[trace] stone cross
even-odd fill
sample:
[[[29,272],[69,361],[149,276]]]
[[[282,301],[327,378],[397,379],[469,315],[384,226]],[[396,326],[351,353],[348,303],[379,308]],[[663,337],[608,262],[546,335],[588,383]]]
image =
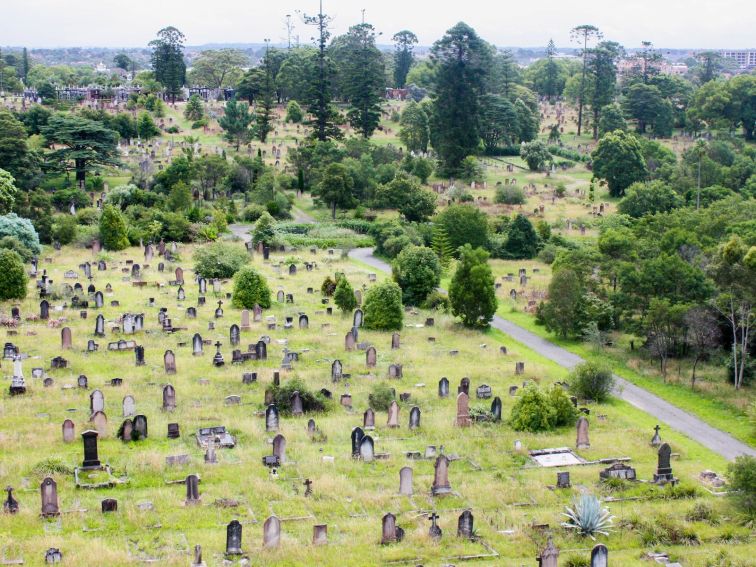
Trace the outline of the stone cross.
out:
[[[439,516],[434,510],[428,518],[432,523],[429,529],[429,534],[432,539],[440,539],[442,535],[442,530],[438,526],[436,522]]]

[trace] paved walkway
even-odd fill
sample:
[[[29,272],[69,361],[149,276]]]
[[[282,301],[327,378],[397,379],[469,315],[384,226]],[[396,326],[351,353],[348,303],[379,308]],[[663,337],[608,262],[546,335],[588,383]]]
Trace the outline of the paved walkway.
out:
[[[616,395],[630,404],[655,417],[658,421],[687,436],[731,461],[738,455],[747,454],[756,456],[756,450],[726,433],[705,423],[700,419],[657,396],[615,375],[617,389]],[[496,315],[491,323],[492,327],[501,331],[538,353],[564,367],[569,369],[582,362],[582,358],[515,324]],[[390,272],[391,268],[389,264],[373,255],[373,248],[361,248],[350,251],[351,257],[384,272]]]

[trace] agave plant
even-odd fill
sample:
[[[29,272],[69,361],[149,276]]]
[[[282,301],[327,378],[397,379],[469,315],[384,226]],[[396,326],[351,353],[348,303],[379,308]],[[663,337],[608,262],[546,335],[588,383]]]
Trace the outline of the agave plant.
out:
[[[567,517],[568,521],[562,523],[563,527],[577,530],[582,536],[588,536],[594,539],[594,534],[598,534],[607,535],[612,525],[613,518],[607,508],[602,508],[600,502],[596,496],[584,494],[572,501],[572,507],[565,507],[565,512],[562,514]]]

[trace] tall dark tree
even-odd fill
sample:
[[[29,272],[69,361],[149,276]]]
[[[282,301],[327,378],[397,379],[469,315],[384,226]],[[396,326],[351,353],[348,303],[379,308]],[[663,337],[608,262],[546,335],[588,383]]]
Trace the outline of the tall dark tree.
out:
[[[347,116],[351,125],[362,134],[364,138],[370,137],[379,124],[381,112],[381,103],[383,99],[384,79],[385,72],[383,58],[375,43],[375,32],[372,25],[364,23],[351,27],[346,37],[346,44],[344,48],[344,59],[341,71],[342,78],[344,85],[343,91],[350,105]]]
[[[660,64],[663,56],[653,47],[653,43],[649,41],[642,41],[642,47],[633,57],[634,63],[631,70],[631,75],[636,81],[640,81],[644,84],[649,84],[652,78],[656,76],[660,73]]]
[[[704,84],[717,78],[723,67],[723,61],[720,53],[713,51],[704,51],[697,54],[696,57],[700,65],[697,75],[700,83]]]
[[[517,109],[508,98],[502,95],[486,94],[481,98],[482,109],[481,136],[487,153],[494,154],[497,148],[501,146],[511,146],[519,139],[520,127]]]
[[[431,128],[432,143],[443,164],[446,173],[457,172],[463,159],[476,151],[480,138],[480,99],[483,94],[485,81],[491,62],[491,53],[489,47],[469,25],[460,22],[448,31],[432,48],[431,58],[436,68],[435,91]]]
[[[498,53],[493,56],[487,83],[488,90],[499,93],[511,98],[515,97],[514,87],[520,80],[521,73],[512,53],[509,49]]]
[[[22,55],[20,71],[20,75],[25,84],[26,84],[30,67],[30,62],[27,48],[25,46],[22,51]]]
[[[119,53],[114,57],[113,61],[116,67],[127,71],[130,69],[132,62],[130,58],[124,53]]]
[[[341,138],[341,133],[334,121],[334,113],[331,107],[331,72],[326,50],[326,45],[330,36],[328,29],[333,18],[323,13],[321,0],[318,14],[313,16],[303,15],[305,24],[315,26],[318,32],[317,38],[318,48],[315,73],[310,81],[308,110],[314,117],[308,124],[314,128],[313,137],[320,141],[324,141]]]
[[[546,50],[546,55],[545,82],[544,87],[545,93],[549,101],[551,101],[561,93],[559,86],[560,81],[559,76],[559,70],[558,65],[555,60],[556,48],[553,39],[550,39]]]
[[[582,130],[583,110],[585,99],[585,92],[587,69],[587,65],[589,53],[588,48],[588,43],[593,39],[600,39],[602,35],[598,28],[592,25],[586,25],[575,26],[571,31],[571,36],[573,40],[582,44],[582,66],[581,79],[578,100],[578,122],[577,135],[579,136]]]
[[[248,142],[253,133],[249,126],[252,122],[254,117],[249,113],[249,106],[232,98],[226,103],[224,115],[219,120],[219,125],[224,129],[226,138],[229,142],[234,144],[237,151],[242,143]]]
[[[395,43],[394,64],[394,83],[397,88],[404,88],[406,85],[406,79],[414,61],[414,46],[419,42],[417,37],[412,31],[404,30],[395,34],[392,39]]]
[[[592,126],[594,139],[598,139],[598,128],[600,117],[600,110],[614,100],[616,88],[617,62],[621,54],[621,46],[615,42],[605,41],[600,43],[592,50],[588,64],[592,87],[590,94],[590,103],[593,116]]]
[[[260,142],[265,143],[269,132],[273,129],[272,122],[275,91],[271,61],[268,48],[266,50],[266,55],[263,62],[263,79],[261,96],[256,115],[257,132],[259,137]]]
[[[99,122],[76,116],[60,115],[54,115],[49,120],[47,125],[40,129],[48,144],[58,147],[45,156],[48,163],[52,168],[61,171],[75,171],[77,181],[82,187],[86,179],[86,173],[98,165],[118,165],[116,144],[117,140],[117,134]]]
[[[173,102],[186,82],[186,66],[183,55],[185,36],[175,27],[170,26],[159,30],[157,38],[148,44],[152,49],[151,61],[155,79],[165,87],[167,93]]]

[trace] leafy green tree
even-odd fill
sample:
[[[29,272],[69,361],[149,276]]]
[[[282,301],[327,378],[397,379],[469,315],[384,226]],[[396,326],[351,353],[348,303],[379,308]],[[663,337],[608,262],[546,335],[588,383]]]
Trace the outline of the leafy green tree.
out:
[[[535,139],[539,130],[539,115],[531,108],[519,97],[514,104],[514,110],[517,117],[518,134],[520,142],[528,142]]]
[[[518,214],[510,225],[505,249],[509,256],[515,259],[526,259],[535,257],[538,251],[538,236],[531,222],[523,214]]]
[[[242,67],[248,64],[248,59],[244,53],[237,49],[226,48],[222,49],[202,51],[197,58],[193,61],[190,76],[191,84],[203,85],[215,89],[219,89],[237,84],[242,74]]]
[[[46,160],[57,169],[63,171],[75,171],[77,183],[83,184],[86,180],[86,172],[98,165],[118,165],[116,144],[117,136],[115,132],[105,127],[101,123],[91,120],[70,115],[54,115],[41,130],[48,144],[55,145],[56,149],[46,154]]]
[[[287,105],[287,110],[285,120],[288,123],[293,123],[298,124],[302,122],[304,118],[304,113],[299,103],[295,100],[291,100]]]
[[[385,84],[383,56],[375,45],[375,31],[372,25],[364,23],[351,27],[345,38],[344,59],[341,70],[341,77],[345,84],[343,93],[349,102],[347,117],[351,125],[365,138],[369,138],[379,125]]]
[[[412,170],[412,174],[416,176],[420,180],[422,184],[426,184],[431,174],[433,173],[434,169],[433,161],[427,158],[415,158]]]
[[[520,155],[526,162],[531,171],[539,171],[543,169],[545,165],[551,161],[552,157],[545,143],[539,140],[534,141],[522,144],[520,151]]]
[[[271,304],[271,293],[266,280],[257,270],[250,266],[244,266],[235,273],[234,280],[234,286],[232,300],[232,304],[235,308],[242,309],[251,309],[258,305],[262,308],[270,308]]]
[[[480,137],[479,127],[481,114],[480,98],[484,91],[485,79],[491,64],[491,52],[488,46],[470,26],[460,22],[446,32],[443,38],[435,42],[431,51],[431,60],[436,67],[435,84],[435,95],[431,125],[431,134],[432,142],[445,170],[451,174],[457,171],[463,159],[477,150]]]
[[[342,275],[338,280],[336,286],[333,296],[334,296],[334,302],[341,311],[345,313],[353,311],[357,306],[357,302],[354,291],[350,283],[346,277]]]
[[[601,110],[614,100],[616,87],[617,62],[621,55],[622,49],[616,42],[605,41],[598,44],[591,52],[591,56],[588,63],[592,86],[589,100],[593,115],[593,139],[599,139],[599,125]]]
[[[11,113],[5,110],[0,110],[0,166],[12,176],[19,187],[26,188],[33,185],[39,173],[39,169],[35,157],[29,150],[27,143],[27,134],[24,124]],[[36,104],[33,108],[42,108]]]
[[[20,217],[15,213],[11,213],[6,215],[0,216],[0,238],[9,237],[13,237],[20,241],[23,246],[34,254],[39,254],[41,250],[39,237],[32,223],[29,219]],[[49,208],[45,210],[48,212],[48,220],[51,215]]]
[[[625,119],[620,106],[616,103],[612,103],[603,107],[600,114],[600,118],[598,124],[598,133],[599,137],[603,137],[606,133],[618,130],[627,131],[627,123]]]
[[[639,218],[648,214],[655,214],[661,212],[667,212],[683,205],[683,199],[668,185],[659,180],[646,183],[636,182],[628,188],[625,195],[618,205],[618,212],[635,218]]]
[[[226,102],[224,115],[219,120],[219,125],[224,129],[226,138],[229,142],[234,144],[237,151],[242,143],[247,143],[251,138],[253,133],[250,127],[254,117],[249,113],[249,106],[237,101],[233,98]]]
[[[143,112],[138,119],[137,128],[138,133],[141,138],[147,141],[160,135],[160,130],[148,112]]]
[[[592,362],[585,362],[576,366],[570,373],[568,380],[570,391],[580,398],[601,403],[608,399],[612,391],[614,384],[614,378],[611,369],[607,366]]]
[[[184,111],[184,117],[191,122],[195,122],[201,120],[204,115],[204,110],[202,101],[197,94],[190,96]]]
[[[0,300],[19,299],[26,298],[28,277],[25,270],[23,262],[20,256],[14,251],[6,249],[0,249]]]
[[[453,205],[446,208],[438,217],[437,223],[443,228],[456,255],[458,247],[469,244],[474,248],[485,248],[488,244],[488,220],[486,214],[476,207],[471,205]]]
[[[740,510],[746,514],[749,519],[756,518],[756,458],[747,454],[736,457],[735,461],[728,465],[729,491],[730,496]]]
[[[313,193],[320,202],[329,206],[331,210],[333,219],[335,219],[337,207],[348,208],[355,206],[356,200],[353,193],[354,183],[352,178],[347,169],[343,164],[337,163],[332,163],[326,167],[317,186],[314,189]]]
[[[364,308],[364,320],[363,325],[366,329],[379,330],[401,330],[403,321],[402,290],[394,281],[385,281],[370,288],[365,295]]]
[[[466,327],[487,328],[497,309],[497,301],[495,293],[494,279],[488,262],[489,254],[481,248],[473,249],[471,245],[465,244],[460,250],[460,259],[449,289],[449,297],[454,315],[461,318]]]
[[[195,273],[205,278],[230,278],[244,266],[249,263],[249,256],[242,247],[230,243],[220,242],[214,242],[196,249],[193,256]]]
[[[398,210],[408,222],[424,222],[431,218],[435,212],[437,201],[436,194],[430,191],[424,189],[419,186],[415,186],[411,192],[407,194],[405,198],[398,208]]]
[[[596,39],[600,39],[602,35],[598,28],[592,25],[584,24],[573,28],[570,33],[572,40],[582,44],[581,54],[582,60],[582,71],[580,77],[578,100],[578,122],[577,135],[580,136],[582,131],[583,117],[583,108],[585,104],[586,82],[588,67],[588,60],[590,53],[588,46],[589,41]]]
[[[192,196],[191,191],[188,185],[182,181],[180,181],[171,188],[168,199],[168,204],[169,210],[176,212],[187,211],[192,205]]]
[[[53,226],[53,239],[62,245],[68,245],[75,239],[77,232],[77,221],[76,217],[68,215],[62,215],[57,217]]]
[[[125,70],[123,71],[127,71],[131,68],[132,60],[126,54],[120,53],[114,57],[113,61],[116,67]]]
[[[263,242],[263,245],[268,246],[274,241],[276,234],[275,220],[268,212],[264,212],[256,222],[252,236],[252,242],[256,245]]]
[[[642,154],[641,147],[636,137],[631,134],[620,131],[614,131],[606,134],[600,139],[598,145],[591,155],[593,162],[593,171],[596,176],[606,180],[610,193],[614,197],[620,197],[624,195],[626,189],[635,182],[642,181],[648,176],[648,170]]]
[[[418,38],[413,32],[406,30],[402,30],[394,35],[392,39],[395,43],[394,62],[394,83],[397,88],[404,88],[407,83],[407,76],[414,62],[414,47],[418,42]]]
[[[510,100],[503,95],[485,94],[481,100],[482,112],[481,135],[487,153],[493,154],[501,145],[510,146],[520,138],[520,126],[517,110]]]
[[[3,169],[0,169],[0,214],[7,214],[13,208],[18,190],[15,185],[15,180],[11,174]]]
[[[429,118],[424,106],[414,101],[410,101],[402,113],[400,120],[400,130],[399,135],[400,139],[405,145],[410,152],[427,152],[430,137]]]
[[[631,118],[637,120],[637,131],[645,134],[648,124],[655,125],[662,119],[666,118],[666,115],[671,112],[667,107],[664,99],[659,88],[654,85],[649,85],[642,83],[636,83],[629,87],[626,92],[623,102],[623,108],[626,114]]]
[[[402,250],[392,263],[392,276],[394,280],[402,289],[402,300],[405,305],[420,306],[430,293],[440,284],[441,270],[441,265],[437,256],[431,248],[411,246]]]
[[[186,65],[183,58],[185,36],[176,27],[170,26],[158,31],[157,38],[148,44],[152,50],[151,59],[154,77],[165,89],[167,94],[171,96],[172,102],[175,102],[176,98],[186,81]]]
[[[582,331],[582,325],[584,321],[581,315],[583,307],[583,285],[580,278],[576,272],[570,269],[562,269],[554,272],[548,288],[548,301],[539,308],[538,318],[544,323],[547,330],[557,333],[564,337],[579,335]]]
[[[125,220],[121,212],[113,205],[105,204],[100,220],[99,231],[103,246],[107,250],[118,251],[129,247],[128,231]]]

